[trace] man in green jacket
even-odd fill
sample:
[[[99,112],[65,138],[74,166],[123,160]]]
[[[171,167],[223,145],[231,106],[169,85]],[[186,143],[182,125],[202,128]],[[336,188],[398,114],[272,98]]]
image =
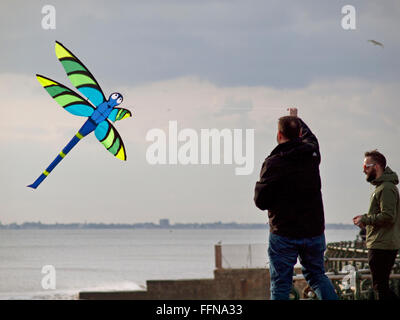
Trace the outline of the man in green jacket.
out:
[[[366,244],[368,251],[368,260],[372,276],[373,287],[379,300],[400,299],[389,289],[389,279],[390,273],[395,261],[396,256],[400,247],[400,207],[399,192],[396,186],[399,182],[398,175],[387,166],[385,156],[376,150],[365,153],[364,167],[364,172],[366,175],[366,180],[376,187],[371,197],[369,210],[367,214],[357,216],[353,218],[353,223],[361,228],[366,228]]]

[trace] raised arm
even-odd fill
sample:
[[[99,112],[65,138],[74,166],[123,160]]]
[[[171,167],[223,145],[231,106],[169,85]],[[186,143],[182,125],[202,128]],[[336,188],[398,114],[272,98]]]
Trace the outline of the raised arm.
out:
[[[297,117],[300,122],[301,126],[301,130],[302,134],[301,133],[301,138],[303,142],[311,144],[317,149],[319,155],[319,145],[318,140],[311,130],[302,119],[298,117],[298,113],[298,109],[296,108],[288,108],[287,111],[289,111],[289,115]]]

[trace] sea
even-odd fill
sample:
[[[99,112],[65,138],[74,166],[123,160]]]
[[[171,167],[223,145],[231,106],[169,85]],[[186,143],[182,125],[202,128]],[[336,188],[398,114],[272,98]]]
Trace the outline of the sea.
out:
[[[33,300],[58,299],[64,300],[77,299],[80,291],[146,290],[146,280],[181,279],[212,279],[215,266],[214,246],[220,244],[222,248],[224,266],[249,267],[249,252],[251,267],[260,267],[255,261],[267,262],[266,256],[268,231],[263,229],[115,229],[37,230],[16,230],[2,229],[0,233],[0,300],[25,299]],[[326,229],[325,234],[327,243],[339,241],[355,240],[358,230],[354,229]],[[238,258],[228,252],[232,252],[243,256]],[[252,252],[251,248],[259,248]]]

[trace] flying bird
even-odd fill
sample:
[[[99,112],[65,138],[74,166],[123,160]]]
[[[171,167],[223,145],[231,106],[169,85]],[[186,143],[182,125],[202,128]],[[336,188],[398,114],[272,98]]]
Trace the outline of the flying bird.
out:
[[[384,45],[382,43],[375,40],[366,40],[369,42],[377,46],[382,46],[380,47],[384,48]]]
[[[27,186],[36,189],[40,184],[50,173],[56,166],[82,138],[94,131],[95,136],[104,146],[107,150],[120,160],[126,160],[126,154],[123,142],[119,134],[109,120],[113,122],[133,116],[129,110],[116,107],[122,103],[124,97],[119,93],[112,93],[107,100],[97,81],[86,67],[73,53],[63,46],[60,42],[56,41],[55,48],[56,56],[63,66],[68,77],[71,82],[87,99],[54,80],[38,74],[36,76],[39,82],[50,95],[63,109],[76,116],[89,117],[86,121],[70,141],[34,183]]]

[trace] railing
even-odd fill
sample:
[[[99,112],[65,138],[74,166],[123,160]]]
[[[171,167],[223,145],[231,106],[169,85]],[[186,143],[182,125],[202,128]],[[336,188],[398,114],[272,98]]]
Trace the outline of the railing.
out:
[[[356,240],[354,241],[346,241],[331,243],[327,244],[327,249],[325,255],[330,258],[344,258],[367,257],[368,250],[365,246],[365,241]]]
[[[339,297],[344,300],[355,299],[374,299],[371,276],[369,268],[367,255],[368,251],[364,242],[356,240],[357,241],[350,241],[331,243],[327,244],[327,249],[325,255],[325,266],[326,274],[332,282]],[[259,268],[268,268],[267,244],[253,244],[241,245],[217,244],[215,247],[215,265],[216,269]],[[294,275],[293,280],[294,284],[291,295],[292,299],[316,299],[316,296],[312,289],[307,285],[300,292],[296,283],[300,281],[306,281],[302,275]],[[390,278],[390,285],[392,290],[400,297],[400,259],[398,254]]]
[[[368,270],[359,270],[359,271],[337,274],[326,273],[326,274],[334,286],[336,292],[340,300],[374,300],[374,292],[372,286],[372,278],[371,274],[367,274]],[[300,293],[295,284],[292,289],[292,295],[297,299],[317,299],[316,295],[308,285]],[[392,273],[390,275],[389,286],[393,292],[400,296],[400,273]],[[303,275],[297,275],[292,278],[294,282],[304,280]]]
[[[331,280],[340,299],[374,299],[374,292],[372,286],[372,277],[370,273],[367,256],[369,251],[365,246],[365,242],[358,239],[354,241],[347,241],[332,243],[328,243],[325,255],[325,268],[327,276]],[[391,288],[396,294],[400,296],[400,260],[398,254],[390,276],[390,284]],[[301,294],[297,292],[297,296],[314,299],[317,297],[308,285]],[[302,280],[302,276],[295,276],[294,281]]]
[[[357,258],[355,257],[362,258],[367,258],[368,250],[365,245],[365,242],[360,240],[356,240],[354,241],[346,241],[331,243],[327,243],[327,249],[325,255],[330,258]],[[396,257],[400,258],[399,253]]]
[[[268,263],[267,250],[267,244],[263,243],[264,244],[219,244],[215,245],[215,263],[216,269],[247,268],[260,268],[267,267]],[[325,256],[327,263],[327,270],[332,269],[336,269],[341,270],[344,262],[348,262],[351,260],[355,264],[354,258],[360,258],[357,262],[363,267],[367,262],[366,258],[367,256],[367,250],[364,246],[363,242],[359,241],[344,241],[346,242],[328,243]],[[334,260],[339,257],[342,260]],[[347,258],[351,259],[346,261]]]
[[[215,265],[216,269],[224,269],[247,268],[267,268],[268,261],[267,256],[267,248],[266,244],[226,244],[222,245],[218,243],[215,247]]]

